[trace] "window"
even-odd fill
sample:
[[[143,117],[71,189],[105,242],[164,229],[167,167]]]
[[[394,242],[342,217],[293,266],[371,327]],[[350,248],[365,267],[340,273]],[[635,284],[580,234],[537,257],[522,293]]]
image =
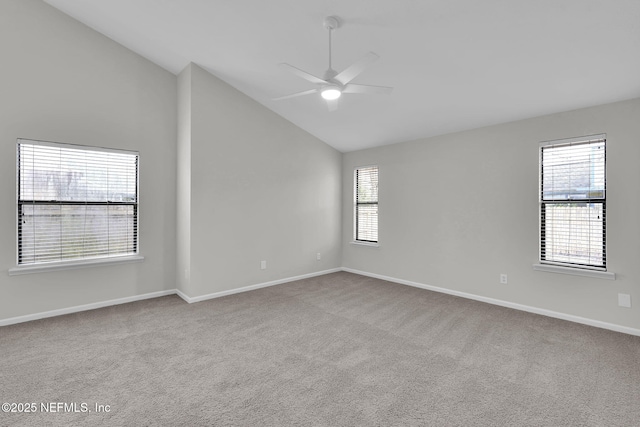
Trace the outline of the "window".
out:
[[[114,257],[138,254],[138,153],[98,148],[19,139],[17,145],[17,258],[19,266]]]
[[[572,267],[606,270],[606,142],[604,134],[596,136],[540,143],[540,262]]]
[[[370,166],[355,169],[355,241],[377,243],[378,239],[378,166]]]

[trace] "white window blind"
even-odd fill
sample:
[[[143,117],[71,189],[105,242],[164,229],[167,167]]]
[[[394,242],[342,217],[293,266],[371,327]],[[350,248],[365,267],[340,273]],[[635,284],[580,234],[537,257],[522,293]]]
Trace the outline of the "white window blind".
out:
[[[355,172],[355,180],[356,184],[355,193],[355,241],[378,242],[378,166],[368,166],[370,167],[357,168]]]
[[[541,143],[540,148],[540,258],[542,262],[585,268],[606,269],[606,141],[603,134],[598,136]]]
[[[25,265],[138,254],[138,153],[81,146],[20,139],[17,144],[18,242],[18,265]]]

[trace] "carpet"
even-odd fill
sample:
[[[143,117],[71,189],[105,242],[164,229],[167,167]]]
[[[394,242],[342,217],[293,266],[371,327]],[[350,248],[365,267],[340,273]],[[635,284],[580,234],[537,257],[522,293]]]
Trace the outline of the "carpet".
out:
[[[640,426],[640,338],[632,336],[352,274],[340,272],[188,305],[175,295],[8,326],[0,328],[0,400],[23,405],[21,413],[0,412],[1,426],[119,425],[124,426]]]

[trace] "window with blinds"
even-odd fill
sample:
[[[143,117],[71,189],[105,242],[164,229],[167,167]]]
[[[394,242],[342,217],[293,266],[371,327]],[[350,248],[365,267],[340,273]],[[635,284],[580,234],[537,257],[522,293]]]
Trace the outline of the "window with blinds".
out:
[[[606,270],[606,142],[604,134],[596,136],[540,143],[540,258],[541,262],[584,268]]]
[[[28,265],[92,259],[138,254],[138,178],[139,154],[132,152],[20,139],[17,144],[17,214],[18,265]]]
[[[378,166],[370,166],[355,169],[355,241],[378,243]]]

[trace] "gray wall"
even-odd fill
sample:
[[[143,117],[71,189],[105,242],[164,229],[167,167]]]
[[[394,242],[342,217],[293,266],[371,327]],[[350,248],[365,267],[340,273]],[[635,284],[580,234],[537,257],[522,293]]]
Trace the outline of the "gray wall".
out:
[[[176,283],[177,289],[184,290],[189,289],[190,280],[191,250],[191,122],[191,66],[189,66],[177,77],[178,99],[178,118],[177,123],[178,129],[177,152],[177,180],[176,195],[177,199],[176,216],[177,260]]]
[[[15,144],[18,137],[137,150],[141,153],[140,196],[141,253],[145,262],[16,276],[0,275],[0,320],[177,288],[193,297],[336,268],[341,265],[341,154],[193,64],[177,77],[38,0],[7,0],[0,3],[0,50],[4,53],[0,77],[5,84],[0,102],[2,180],[0,184],[0,197],[11,202],[1,204],[0,217],[0,268],[6,271],[15,266]],[[260,260],[267,260],[267,270],[260,270]],[[319,251],[323,259],[315,260]]]
[[[0,199],[0,271],[15,267],[15,139],[28,138],[137,150],[141,152],[141,251],[145,262],[17,276],[0,275],[0,320],[175,288],[195,297],[343,266],[344,267],[635,328],[640,324],[640,229],[639,212],[640,99],[357,152],[341,154],[193,64],[176,77],[38,0],[1,0],[0,5],[0,82]],[[537,261],[538,217],[537,213],[538,141],[606,132],[608,141],[608,263],[618,280],[613,281],[532,271],[531,265]],[[353,167],[373,164],[380,166],[380,247],[353,246]],[[617,292],[632,294],[633,309],[617,307]],[[499,285],[499,273],[508,273],[509,285]],[[268,269],[260,270],[260,260],[267,260]]]
[[[628,101],[383,147],[347,153],[343,158],[343,266],[348,268],[605,322],[636,328],[640,325],[640,225],[637,214],[640,210],[640,167],[640,99]],[[616,273],[616,281],[533,271],[532,266],[538,259],[538,142],[579,136],[607,133],[607,234],[608,270]],[[351,244],[353,237],[353,168],[373,164],[379,165],[379,248]],[[634,306],[630,309],[617,306],[618,292],[631,294]],[[508,273],[508,285],[499,284],[499,273]]]
[[[179,253],[190,252],[189,261],[179,262],[180,289],[190,297],[194,297],[340,267],[341,263],[341,153],[270,111],[195,64],[191,64],[178,76],[180,92],[181,111],[190,111],[190,122],[180,120],[180,151],[178,176],[183,177],[178,190],[178,200],[190,200],[190,207],[179,206]],[[267,260],[267,270],[260,270],[261,260]],[[317,252],[321,253],[321,260],[316,260]]]
[[[2,57],[0,74],[0,230],[0,319],[48,311],[175,288],[175,224],[176,80],[175,76],[38,0],[1,0],[0,5],[0,50]],[[7,270],[16,265],[16,138],[27,138],[135,150],[141,153],[140,187],[140,228],[141,254],[146,257],[145,262],[8,277]]]

